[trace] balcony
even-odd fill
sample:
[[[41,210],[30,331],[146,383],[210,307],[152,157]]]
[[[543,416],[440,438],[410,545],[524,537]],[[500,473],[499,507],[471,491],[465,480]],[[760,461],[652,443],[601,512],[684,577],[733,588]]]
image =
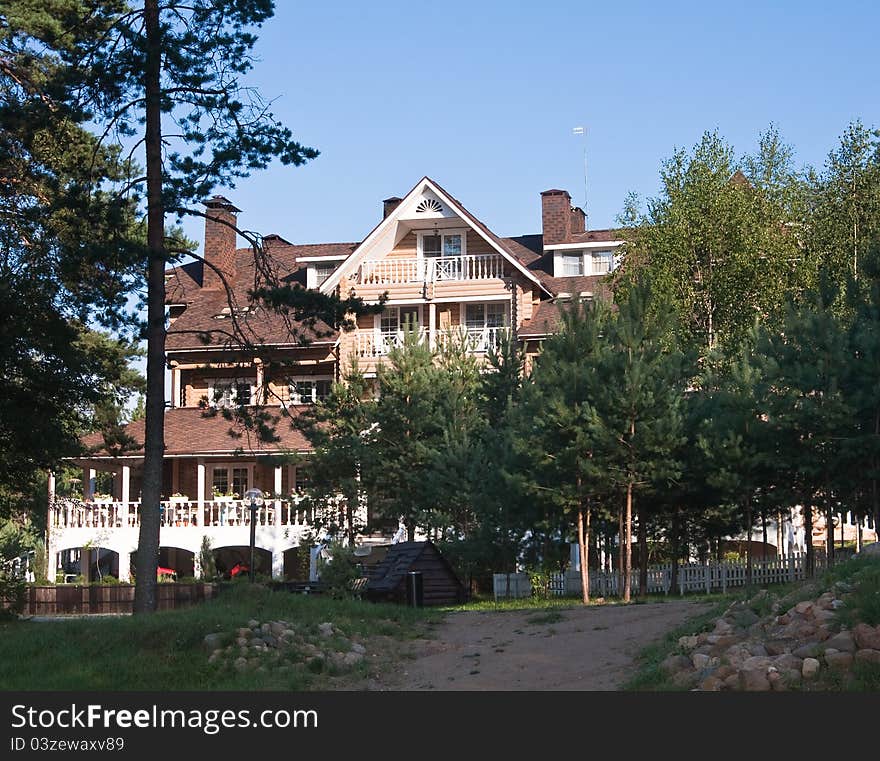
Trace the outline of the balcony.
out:
[[[361,264],[357,277],[357,284],[379,286],[420,283],[429,284],[447,282],[504,279],[504,258],[498,254],[485,254],[447,257],[404,258],[400,259],[389,258],[377,261],[366,261]]]
[[[434,331],[435,344],[440,345],[451,340],[466,340],[469,352],[477,354],[484,354],[500,346],[508,329],[508,327],[460,327],[449,330]],[[392,349],[403,345],[403,333],[382,334],[374,331],[358,332],[355,337],[355,350],[358,357],[367,359],[386,356]],[[419,338],[421,342],[429,341],[430,335],[426,329],[419,329]]]
[[[205,500],[200,508],[197,500],[187,501],[161,501],[160,524],[162,528],[194,528],[249,527],[251,514],[249,502],[242,500]],[[56,501],[50,516],[51,528],[60,529],[72,528],[105,529],[139,528],[141,502],[83,502],[71,499]],[[268,500],[255,511],[256,526],[306,526],[312,524],[313,516],[310,511],[300,507],[301,498]]]

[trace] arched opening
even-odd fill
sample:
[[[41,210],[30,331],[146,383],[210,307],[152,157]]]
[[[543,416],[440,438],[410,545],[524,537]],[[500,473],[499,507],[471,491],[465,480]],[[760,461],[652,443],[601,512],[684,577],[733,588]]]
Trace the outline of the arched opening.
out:
[[[101,547],[77,547],[63,549],[58,553],[57,570],[57,580],[65,583],[81,580],[85,582],[100,582],[108,575],[118,580],[119,574],[119,554],[115,551]]]
[[[185,549],[174,547],[159,547],[159,580],[194,578],[194,552]],[[133,577],[136,569],[137,550],[131,552],[131,569]],[[174,572],[173,576],[163,572],[163,568]]]
[[[217,571],[220,576],[225,579],[235,578],[249,575],[250,546],[231,546],[217,548],[213,550]],[[271,576],[272,570],[272,556],[270,551],[260,548],[255,548],[255,574],[260,575]]]
[[[302,545],[300,546],[286,550],[283,554],[283,575],[285,580],[307,582],[310,578],[310,549],[308,545]]]

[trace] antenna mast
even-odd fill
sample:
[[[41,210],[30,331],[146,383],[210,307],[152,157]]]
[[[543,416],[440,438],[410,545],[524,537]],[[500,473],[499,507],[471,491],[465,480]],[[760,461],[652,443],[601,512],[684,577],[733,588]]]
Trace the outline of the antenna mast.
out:
[[[572,135],[583,137],[583,152],[584,174],[584,196],[583,209],[585,217],[585,229],[589,230],[587,199],[587,158],[586,135],[586,127],[582,126],[577,126],[572,129]]]

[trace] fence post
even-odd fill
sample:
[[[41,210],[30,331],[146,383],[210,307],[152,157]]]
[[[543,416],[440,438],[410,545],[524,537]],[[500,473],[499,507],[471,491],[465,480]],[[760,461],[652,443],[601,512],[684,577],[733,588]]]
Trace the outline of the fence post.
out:
[[[721,567],[721,575],[722,593],[726,595],[727,581],[727,567],[726,562],[722,562]]]
[[[788,557],[789,573],[789,582],[794,582],[796,578],[795,573],[795,557],[792,552]]]

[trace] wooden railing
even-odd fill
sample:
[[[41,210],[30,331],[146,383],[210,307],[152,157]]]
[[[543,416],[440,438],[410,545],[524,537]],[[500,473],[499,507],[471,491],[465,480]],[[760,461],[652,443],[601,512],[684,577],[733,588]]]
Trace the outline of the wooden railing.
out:
[[[251,512],[249,502],[241,500],[206,500],[201,507],[196,500],[160,502],[160,524],[162,528],[179,527],[223,527],[250,526]],[[140,526],[141,502],[92,502],[68,499],[57,501],[52,509],[51,518],[53,528],[134,528]],[[298,497],[289,499],[269,500],[255,510],[256,526],[303,526],[311,524],[313,516]]]
[[[390,258],[374,261],[366,261],[361,264],[357,282],[363,285],[383,285],[500,279],[504,278],[504,258],[498,254],[482,254],[451,257],[400,258]]]
[[[466,338],[468,350],[473,353],[486,353],[500,346],[508,329],[503,327],[465,328],[463,327],[434,332],[437,345],[441,345],[447,341]],[[358,332],[355,337],[355,352],[359,358],[374,358],[386,356],[393,348],[403,346],[403,333],[390,334],[367,330]],[[420,341],[428,341],[430,333],[422,328],[419,333]]]

